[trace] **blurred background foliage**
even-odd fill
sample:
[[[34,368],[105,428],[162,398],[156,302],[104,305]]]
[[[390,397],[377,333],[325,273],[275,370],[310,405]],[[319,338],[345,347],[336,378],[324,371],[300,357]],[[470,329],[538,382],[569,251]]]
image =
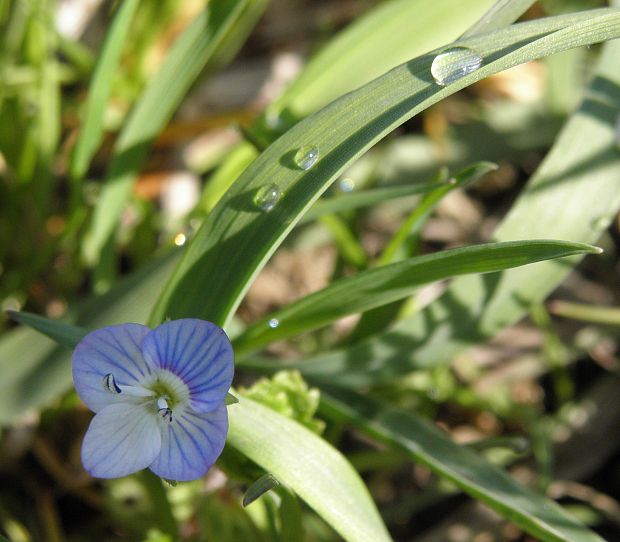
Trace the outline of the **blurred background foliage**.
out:
[[[204,32],[182,33],[200,18],[206,3],[201,0],[130,1],[0,0],[0,325],[4,351],[18,355],[1,360],[5,380],[0,447],[0,531],[13,540],[220,540],[339,540],[338,535],[285,486],[278,486],[247,508],[240,503],[246,488],[264,472],[232,447],[205,480],[170,486],[145,473],[104,483],[92,480],[80,467],[79,446],[90,416],[57,375],[66,370],[67,352],[19,333],[4,311],[22,310],[95,327],[117,319],[145,321],[180,250],[193,236],[227,187],[256,155],[301,118],[414,55],[405,48],[389,67],[368,59],[368,72],[353,77],[342,67],[342,87],[313,88],[314,74],[304,63],[366,14],[391,4],[369,0],[274,0],[267,2],[219,2],[223,21],[232,21],[230,28],[214,25],[212,39],[206,44]],[[342,277],[410,256],[489,240],[583,96],[601,46],[574,49],[494,75],[434,105],[399,128],[363,156],[332,187],[256,278],[228,330],[242,339],[245,326],[262,319],[276,329],[271,312]],[[436,421],[455,440],[561,504],[607,540],[620,540],[620,410],[618,384],[618,219],[595,223],[605,255],[586,257],[548,302],[529,307],[529,317],[446,365],[410,373],[375,388],[374,399]],[[346,393],[326,389],[319,408],[319,390],[293,370],[255,381],[251,372],[238,372],[239,393],[301,423],[342,451],[362,475],[395,540],[472,542],[533,540],[514,524],[470,498],[380,434],[345,416]],[[433,285],[417,295],[266,346],[263,357],[288,362],[353,343],[419,310],[446,285]],[[597,0],[539,1],[522,16],[522,21],[604,6]],[[444,183],[463,168],[484,160],[498,167],[455,189],[413,193],[430,183]],[[437,36],[422,53],[457,37],[461,32],[444,28]],[[169,55],[182,53],[181,35],[196,64],[179,66]],[[165,101],[149,99],[172,81],[184,81]],[[367,203],[338,204],[339,197],[372,191]],[[100,108],[100,117],[87,124],[93,109]],[[123,9],[125,28],[115,17]],[[113,184],[121,192],[103,194]],[[394,40],[408,37],[402,27]]]

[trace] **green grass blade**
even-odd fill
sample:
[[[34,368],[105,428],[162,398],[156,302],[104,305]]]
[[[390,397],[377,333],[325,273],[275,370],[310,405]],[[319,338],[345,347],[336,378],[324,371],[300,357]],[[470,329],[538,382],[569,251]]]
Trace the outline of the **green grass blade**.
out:
[[[93,219],[84,242],[83,252],[86,262],[96,263],[101,250],[115,230],[120,214],[129,197],[139,168],[153,140],[165,126],[187,92],[202,72],[217,68],[232,58],[247,36],[266,5],[267,0],[213,0],[176,41],[160,69],[150,82],[133,110],[116,143],[113,156],[100,197],[95,208]]]
[[[339,213],[375,205],[400,198],[427,193],[443,186],[446,183],[438,182],[431,182],[433,183],[413,184],[405,186],[399,186],[361,190],[357,192],[349,193],[318,200],[315,204],[300,220],[300,224],[306,223],[315,220],[322,215],[333,213]]]
[[[437,86],[430,76],[430,65],[435,55],[429,54],[402,65],[358,90],[348,94],[295,126],[275,142],[252,163],[218,203],[186,250],[183,258],[157,304],[150,322],[158,323],[168,316],[174,318],[185,316],[200,317],[226,325],[255,277],[270,256],[303,214],[339,174],[365,151],[397,126],[431,105],[462,88],[491,74],[524,62],[572,47],[620,36],[620,10],[604,9],[520,24],[462,43],[479,52],[486,61],[481,68],[446,87]],[[283,195],[274,209],[266,213],[254,204],[253,199],[260,187],[276,182]],[[317,145],[320,156],[316,164],[307,171],[294,166],[293,155],[304,145]]]
[[[234,342],[236,354],[240,355],[245,351],[312,329],[326,325],[346,315],[365,311],[409,296],[422,285],[460,275],[474,273],[488,273],[551,259],[586,253],[599,253],[601,249],[578,243],[568,243],[557,241],[536,240],[489,244],[459,248],[413,258],[360,273],[354,276],[341,279],[313,294],[306,296],[261,320],[245,330]],[[280,323],[273,330],[268,323],[274,318]]]
[[[387,406],[372,399],[339,389],[336,396],[322,392],[321,409],[335,419],[349,422],[378,439],[404,451],[414,460],[424,465],[438,475],[451,481],[462,490],[491,508],[507,519],[513,522],[536,539],[545,542],[602,542],[601,538],[574,519],[554,502],[520,484],[472,450],[455,444],[448,435],[429,422],[413,414]]]
[[[252,400],[240,396],[239,403],[228,408],[230,428],[226,442],[259,465],[296,493],[346,540],[353,542],[377,542],[391,540],[362,480],[346,459],[334,448],[323,439],[299,424]]]
[[[90,162],[100,143],[103,135],[105,110],[123,46],[134,14],[140,0],[127,0],[120,5],[108,32],[97,63],[90,86],[84,116],[84,121],[72,157],[70,165],[70,174],[73,179],[81,179],[85,174]]]
[[[426,195],[405,221],[387,245],[378,260],[379,266],[391,263],[401,258],[403,254],[407,254],[405,246],[409,240],[420,231],[427,219],[444,197],[454,190],[465,186],[473,182],[492,170],[497,169],[497,165],[485,161],[468,167],[451,178],[447,183]]]
[[[510,25],[520,17],[536,0],[498,0],[493,5],[461,38],[465,38],[491,31]]]
[[[531,269],[517,269],[482,277],[462,277],[455,280],[441,297],[418,314],[399,323],[390,331],[345,350],[335,351],[309,359],[307,365],[316,374],[346,375],[342,381],[355,385],[371,385],[418,368],[446,364],[465,348],[487,339],[524,316],[532,304],[542,302],[574,267],[563,262],[544,262]],[[555,145],[497,231],[495,238],[504,242],[518,237],[539,238],[550,235],[578,242],[594,243],[620,207],[618,184],[620,169],[615,122],[620,112],[620,75],[617,69],[617,59],[620,54],[620,42],[613,41],[605,44],[599,67],[581,106],[564,128]]]
[[[553,315],[590,323],[612,326],[620,326],[620,308],[592,305],[562,301],[555,301],[550,304],[550,310]]]
[[[357,88],[390,69],[409,59],[427,52],[443,44],[452,42],[492,5],[492,0],[486,0],[465,6],[460,0],[446,0],[439,2],[428,0],[392,0],[380,4],[342,31],[311,59],[298,78],[267,110],[265,115],[252,126],[261,136],[272,141],[289,125],[314,112],[345,93]],[[201,203],[201,208],[210,211],[226,190],[239,175],[259,154],[250,143],[241,143],[211,178],[206,186]],[[278,125],[281,120],[285,126]]]
[[[56,342],[64,346],[71,348],[75,347],[87,332],[82,328],[23,311],[7,311],[9,317],[15,321],[30,327],[49,337]]]
[[[379,76],[386,71],[414,57],[455,40],[465,28],[474,23],[494,2],[487,0],[479,1],[465,7],[463,3],[455,0],[438,2],[434,0],[396,0],[383,4],[340,34],[310,62],[302,74],[268,110],[271,116],[283,111],[285,119],[300,119],[322,107],[331,101]]]

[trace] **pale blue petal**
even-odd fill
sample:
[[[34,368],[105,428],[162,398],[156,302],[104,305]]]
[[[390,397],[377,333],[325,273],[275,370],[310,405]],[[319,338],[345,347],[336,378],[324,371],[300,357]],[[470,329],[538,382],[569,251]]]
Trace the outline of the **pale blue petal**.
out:
[[[108,374],[113,374],[117,385],[137,386],[146,375],[150,374],[151,370],[142,356],[141,345],[143,340],[151,330],[143,325],[129,323],[106,327],[87,334],[80,342],[74,350],[72,362],[73,379],[76,390],[83,402],[93,411],[97,412],[114,402],[121,402],[125,399],[122,394],[116,395],[106,391],[103,387],[103,378]]]
[[[177,375],[190,389],[190,406],[198,412],[208,412],[219,406],[224,400],[232,382],[234,367],[234,359],[232,347],[228,338],[223,330],[213,323],[197,319],[179,319],[162,324],[146,336],[142,344],[142,354],[150,365],[168,370]]]
[[[91,422],[82,444],[81,457],[84,468],[93,476],[101,478],[115,478],[125,476],[148,467],[160,453],[162,440],[154,405],[137,405],[129,403],[111,404],[97,413]]]
[[[160,454],[150,466],[151,470],[160,477],[172,480],[183,481],[194,480],[204,475],[220,455],[224,446],[228,429],[228,419],[225,405],[221,404],[217,409],[207,413],[195,413],[188,409],[180,412],[173,412],[173,419],[171,423],[165,421],[159,422],[162,429],[162,442]]]

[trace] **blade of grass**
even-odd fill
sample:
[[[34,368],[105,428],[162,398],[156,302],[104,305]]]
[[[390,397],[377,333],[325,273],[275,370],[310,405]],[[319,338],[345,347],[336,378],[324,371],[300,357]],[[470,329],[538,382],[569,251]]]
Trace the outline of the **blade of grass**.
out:
[[[70,176],[75,180],[81,179],[86,173],[88,166],[102,139],[104,128],[104,114],[114,76],[118,66],[119,60],[133,16],[140,0],[127,0],[120,5],[108,32],[96,65],[89,88],[87,101],[83,117],[84,117],[79,136],[69,166]]]
[[[83,338],[86,332],[83,328],[75,326],[59,321],[47,318],[31,313],[23,311],[7,311],[7,313],[12,320],[28,326],[42,333],[61,345],[72,348]]]
[[[492,0],[485,0],[465,6],[460,0],[444,0],[440,2],[425,0],[412,2],[408,0],[392,0],[380,4],[343,30],[313,57],[293,84],[267,110],[252,126],[251,131],[256,131],[262,139],[273,141],[289,126],[347,92],[351,91],[407,60],[454,40],[492,5]],[[201,208],[210,211],[239,174],[259,155],[251,143],[241,143],[208,182],[202,195]],[[284,111],[287,115],[279,116]]]
[[[301,425],[248,398],[240,397],[239,403],[228,408],[230,425],[227,442],[270,473],[296,493],[345,539],[354,542],[381,542],[390,538],[364,484],[357,473],[340,453],[323,439]]]
[[[493,5],[476,23],[463,34],[462,38],[467,38],[479,34],[488,32],[510,25],[515,21],[528,9],[533,5],[536,0],[498,0]]]
[[[553,501],[521,485],[504,472],[487,461],[476,451],[454,444],[449,436],[429,422],[413,414],[388,406],[368,397],[339,389],[336,394],[322,392],[321,410],[332,419],[348,422],[381,441],[404,451],[414,460],[424,465],[436,474],[451,481],[459,488],[487,505],[537,539],[546,542],[602,542],[601,538],[578,522]]]
[[[454,281],[441,297],[418,314],[400,322],[389,331],[350,348],[318,355],[301,364],[303,373],[307,369],[331,382],[342,379],[343,385],[372,385],[418,368],[449,363],[462,349],[487,339],[524,316],[532,304],[541,302],[567,276],[576,260],[571,265],[561,262],[545,262],[532,269],[525,268],[482,277],[462,277]],[[538,238],[550,235],[587,243],[595,242],[620,206],[620,194],[617,183],[620,176],[620,158],[618,154],[615,120],[620,113],[620,78],[616,64],[620,51],[620,42],[613,41],[605,44],[599,66],[580,107],[564,128],[553,148],[495,234],[495,240],[506,241],[519,237]]]
[[[397,126],[432,104],[460,89],[491,74],[526,61],[586,43],[608,39],[620,35],[620,10],[604,9],[521,24],[461,43],[477,51],[486,61],[481,68],[446,87],[437,86],[430,76],[430,65],[435,55],[429,54],[402,65],[358,90],[348,94],[295,126],[275,142],[250,165],[215,207],[185,251],[184,256],[159,300],[150,320],[155,325],[168,316],[174,318],[185,316],[202,317],[226,326],[255,276],[303,214],[338,175],[360,155]],[[267,183],[276,183],[283,195],[273,210],[265,214],[252,200],[259,189]],[[320,158],[312,168],[303,171],[296,166],[293,157],[298,149],[305,145],[318,146]]]
[[[457,174],[441,187],[425,195],[421,202],[408,217],[387,245],[378,260],[378,265],[384,265],[398,260],[407,254],[406,245],[411,242],[411,237],[417,235],[426,220],[432,213],[443,198],[452,191],[465,186],[475,181],[487,173],[497,168],[495,164],[483,162],[469,167]]]
[[[608,307],[561,301],[558,300],[551,303],[549,308],[553,315],[585,322],[613,326],[620,326],[620,308],[612,307]]]
[[[377,307],[408,296],[422,285],[459,275],[474,273],[488,273],[551,259],[586,253],[600,253],[600,249],[585,244],[556,241],[535,240],[504,243],[486,244],[453,249],[408,259],[400,262],[361,272],[354,276],[341,279],[317,292],[304,297],[250,326],[234,340],[235,351],[239,357],[249,349],[255,349],[271,342],[326,325],[344,316]],[[272,329],[268,322],[274,318],[280,323]]]
[[[300,225],[315,220],[319,217],[326,214],[343,212],[371,206],[396,199],[430,192],[444,185],[441,181],[421,184],[413,184],[405,186],[399,186],[361,190],[357,192],[349,193],[318,200],[315,204],[300,220]]]
[[[100,197],[95,208],[93,219],[83,243],[83,255],[86,262],[95,264],[103,247],[113,234],[123,208],[129,197],[139,168],[154,138],[159,134],[171,117],[185,95],[200,74],[215,69],[230,60],[238,50],[267,4],[267,0],[213,0],[189,26],[175,43],[160,69],[150,82],[133,110],[116,143],[113,156]]]

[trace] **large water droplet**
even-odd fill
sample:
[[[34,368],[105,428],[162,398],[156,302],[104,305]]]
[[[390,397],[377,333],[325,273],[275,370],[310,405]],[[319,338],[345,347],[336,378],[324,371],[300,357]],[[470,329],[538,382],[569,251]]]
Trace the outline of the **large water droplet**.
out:
[[[339,181],[339,187],[340,191],[345,192],[352,192],[355,188],[355,183],[353,179],[349,178],[344,178]]]
[[[271,318],[268,323],[268,326],[273,329],[277,328],[278,327],[280,323],[278,319],[276,318]]]
[[[447,50],[441,53],[434,58],[431,67],[431,73],[435,81],[438,85],[445,86],[450,84],[480,68],[483,60],[481,56],[473,50],[463,47],[456,47]]]
[[[306,145],[300,148],[299,148],[294,157],[294,162],[300,169],[304,170],[308,170],[315,164],[318,159],[319,153],[317,147],[310,145]]]
[[[254,197],[254,203],[263,211],[268,212],[273,209],[281,197],[282,193],[279,187],[275,184],[270,184],[262,187],[257,191]]]

